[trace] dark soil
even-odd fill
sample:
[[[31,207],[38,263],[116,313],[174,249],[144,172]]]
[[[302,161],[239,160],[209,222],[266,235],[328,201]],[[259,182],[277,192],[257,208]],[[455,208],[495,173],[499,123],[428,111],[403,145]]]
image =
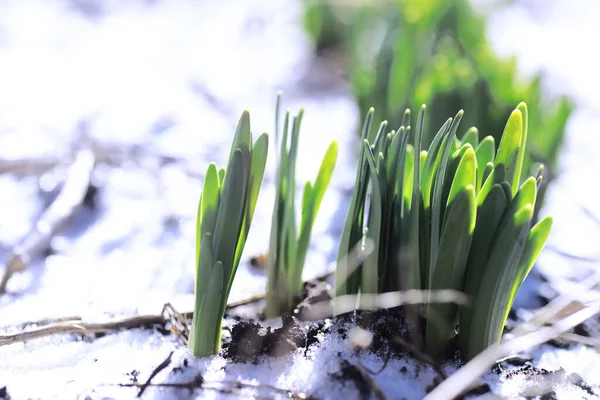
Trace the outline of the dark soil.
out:
[[[319,320],[333,316],[333,309],[331,305],[332,296],[331,287],[326,281],[311,280],[304,283],[303,290],[297,299],[297,305],[293,312],[293,313],[300,321]]]
[[[494,372],[506,379],[510,379],[519,376],[524,376],[531,380],[531,385],[527,388],[525,393],[521,393],[527,398],[532,399],[536,398],[553,399],[558,398],[553,388],[560,383],[568,382],[580,388],[592,396],[596,395],[592,387],[585,382],[581,376],[575,373],[567,374],[566,370],[560,369],[555,371],[551,371],[533,366],[530,361],[523,361],[521,366],[517,368],[512,368],[505,362],[498,364],[498,368]],[[516,365],[516,362],[511,362],[510,365]]]
[[[352,364],[346,360],[341,360],[341,365],[340,371],[336,373],[331,375],[333,377],[337,380],[345,384],[345,382],[353,382],[353,383],[360,394],[361,399],[369,399],[372,393],[372,386],[368,380],[364,377],[359,368]]]
[[[275,357],[285,355],[298,349],[307,347],[307,333],[297,322],[296,318],[289,314],[282,315],[283,326],[274,330],[270,327],[266,328],[257,323],[246,321],[242,321],[232,327],[231,334],[231,341],[224,352],[224,357],[230,359],[235,362],[256,362],[259,356],[266,354]]]

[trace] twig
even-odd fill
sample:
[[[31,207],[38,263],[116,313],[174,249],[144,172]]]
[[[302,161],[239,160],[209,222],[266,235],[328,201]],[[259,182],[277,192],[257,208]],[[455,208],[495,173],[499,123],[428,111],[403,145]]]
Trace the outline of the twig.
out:
[[[171,351],[164,361],[158,365],[153,371],[150,375],[146,382],[141,386],[138,394],[137,397],[141,397],[143,393],[146,389],[151,383],[151,381],[154,377],[168,366],[170,365],[173,353],[175,352]]]
[[[171,331],[181,339],[186,346],[188,342],[189,332],[189,328],[186,319],[187,319],[185,315],[178,312],[175,309],[170,303],[166,303],[163,308],[161,315],[164,321],[171,321]]]
[[[460,305],[464,305],[468,304],[468,298],[464,293],[454,290],[449,289],[435,290],[421,290],[411,289],[411,290],[382,293],[380,294],[360,294],[361,306],[357,309],[356,305],[357,295],[346,295],[335,298],[336,311],[339,313],[349,312],[358,309],[374,309],[396,307],[402,305],[411,305],[429,303],[452,303]]]
[[[0,286],[0,294],[5,293],[7,284],[11,276],[16,272],[25,270],[30,261],[39,254],[48,245],[55,234],[76,211],[82,202],[89,185],[95,161],[94,155],[88,148],[79,151],[73,163],[69,169],[66,182],[54,202],[46,209],[38,220],[34,228],[25,238],[9,255],[6,262],[6,268]]]
[[[59,334],[70,334],[74,333],[85,334],[101,333],[121,329],[129,329],[163,322],[161,315],[140,315],[142,316],[131,317],[119,320],[100,323],[85,323],[81,321],[54,323],[28,331],[21,332],[14,334],[0,335],[0,346],[36,339]]]
[[[597,348],[595,349],[600,350],[600,341],[597,339],[572,333],[564,333],[559,337],[568,341],[578,343],[587,346]]]
[[[238,389],[250,388],[259,389],[267,389],[277,393],[280,393],[291,399],[303,400],[308,398],[307,394],[290,389],[286,389],[271,385],[244,381],[231,381],[227,380],[219,381],[204,381],[200,375],[197,378],[189,382],[163,383],[149,383],[146,387],[155,387],[172,388],[187,389],[191,391],[195,389],[212,390],[227,394],[236,394]],[[116,386],[125,387],[134,387],[139,388],[143,385],[138,382],[130,383],[116,384]],[[253,396],[254,399],[272,399],[272,396]],[[229,387],[218,387],[224,385]]]
[[[528,332],[530,326],[538,327],[548,323],[554,320],[559,320],[561,317],[570,315],[579,310],[585,307],[582,301],[574,300],[571,295],[564,294],[555,298],[545,306],[539,309],[525,322],[511,331],[512,335],[517,336]],[[587,293],[600,282],[600,272],[596,272],[577,284],[577,291],[573,292]]]
[[[24,323],[20,327],[25,327],[31,325],[44,325],[34,329],[12,334],[0,335],[0,346],[12,344],[59,334],[70,334],[74,333],[85,334],[102,333],[122,329],[130,329],[137,328],[148,325],[171,323],[173,332],[185,342],[187,341],[187,324],[183,325],[184,320],[192,318],[193,312],[189,311],[181,313],[177,312],[168,302],[163,307],[161,314],[149,314],[123,318],[105,322],[95,323],[84,323],[80,317],[73,317]],[[226,310],[230,310],[245,305],[264,299],[264,292],[239,301],[228,303]],[[3,330],[10,328],[4,326]]]
[[[600,313],[600,301],[596,301],[560,320],[555,322],[552,326],[541,328],[537,330],[503,342],[499,345],[494,345],[489,347],[444,381],[425,397],[426,400],[430,400],[453,399],[461,394],[493,365],[497,359],[521,352],[544,343],[558,336],[597,314]]]
[[[20,177],[31,175],[38,175],[51,169],[62,162],[59,158],[49,157],[41,157],[43,158],[20,159],[0,159],[0,173],[12,173]]]

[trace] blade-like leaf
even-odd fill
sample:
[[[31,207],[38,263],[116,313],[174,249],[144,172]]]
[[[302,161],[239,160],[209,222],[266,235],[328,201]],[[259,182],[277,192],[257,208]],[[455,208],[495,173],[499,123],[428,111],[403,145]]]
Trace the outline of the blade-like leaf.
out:
[[[437,253],[439,245],[439,238],[441,233],[442,213],[442,207],[446,206],[442,202],[443,185],[448,164],[448,160],[450,155],[451,145],[455,137],[457,129],[464,111],[460,110],[457,114],[450,127],[442,149],[442,153],[439,166],[437,170],[433,187],[433,195],[431,203],[431,234],[429,268],[428,275],[431,281],[433,269],[437,261]]]
[[[247,239],[257,202],[258,197],[264,174],[268,151],[268,135],[264,132],[257,140],[253,146],[252,155],[250,176],[250,180],[247,191],[247,198],[245,206],[245,210],[242,228],[236,251],[233,267],[233,274],[237,268]]]
[[[412,195],[409,215],[410,235],[407,239],[408,257],[408,265],[413,266],[407,275],[409,280],[403,289],[421,289],[420,254],[419,232],[420,220],[420,200],[421,196],[420,187],[420,158],[426,108],[424,104],[418,114],[413,147],[414,168],[413,173]]]
[[[506,179],[513,189],[512,192],[514,197],[518,188],[519,183],[516,168],[518,160],[522,133],[523,120],[521,110],[515,109],[511,114],[508,120],[503,133],[496,156],[495,165],[502,164],[506,167]],[[516,184],[513,183],[517,180]]]
[[[302,272],[308,249],[310,242],[310,237],[315,219],[326,190],[329,184],[337,158],[338,146],[335,140],[330,145],[323,159],[313,188],[309,181],[305,187],[302,212],[302,217],[297,247],[296,266],[292,277],[292,281],[295,287],[301,288],[302,282]],[[298,294],[294,292],[294,297]]]
[[[451,194],[451,190],[454,186],[455,191],[459,190],[468,184],[472,184],[475,188],[476,184],[476,161],[474,149],[470,143],[464,145],[454,153],[449,161],[449,165],[446,172],[446,177],[442,194],[442,203],[444,207],[441,208],[441,221],[443,221],[446,205]],[[468,160],[463,160],[467,152],[468,154]],[[459,168],[462,164],[463,171],[459,173]],[[471,177],[473,177],[474,181],[471,181]],[[466,176],[462,174],[466,172]]]
[[[203,238],[205,234],[214,232],[217,213],[219,205],[220,187],[219,178],[217,174],[216,164],[212,163],[209,166],[204,180],[203,189],[198,207],[198,212],[196,228],[196,266],[198,265],[201,249],[201,238]]]
[[[529,273],[542,250],[549,236],[552,225],[552,217],[545,217],[530,230],[525,247],[518,265],[518,269],[514,283],[511,289],[507,307],[505,312],[504,321],[506,321],[509,312],[519,289]]]
[[[199,310],[200,304],[204,294],[206,285],[208,281],[210,272],[212,269],[213,264],[212,237],[212,233],[207,232],[201,242],[200,258],[196,266],[195,297],[196,305],[195,310]]]
[[[519,150],[517,160],[512,188],[513,194],[516,193],[520,183],[520,179],[522,171],[525,155],[525,151],[527,139],[528,129],[528,112],[526,104],[522,101],[516,108],[521,112],[522,116],[522,123],[521,128],[522,128],[520,140]]]
[[[499,224],[505,213],[509,203],[503,188],[497,184],[490,189],[488,194],[479,206],[473,240],[465,273],[464,293],[468,296],[470,305],[460,310],[460,330],[459,337],[461,346],[464,351],[468,349],[472,320],[473,316],[474,302],[480,287]],[[493,182],[489,178],[486,184]]]
[[[438,258],[430,276],[430,290],[452,289],[461,291],[475,223],[475,190],[474,185],[468,185],[456,193],[448,207],[447,216],[440,239],[440,245],[438,253]],[[427,354],[437,358],[441,357],[446,346],[453,333],[456,314],[456,306],[450,303],[434,304],[429,303],[426,309],[426,337],[425,341]]]
[[[195,310],[205,319],[200,319],[195,316],[190,334],[189,346],[196,357],[205,357],[214,354],[218,354],[221,346],[220,343],[222,320],[222,314],[219,312],[220,304],[226,302],[223,297],[225,289],[223,283],[226,279],[223,266],[219,260],[211,269],[205,291],[201,299],[201,305]]]
[[[492,168],[486,179],[484,183],[477,194],[477,205],[478,207],[482,205],[490,192],[495,185],[501,186],[496,183],[495,174],[495,170],[492,165],[490,168]]]
[[[232,272],[236,253],[237,243],[241,229],[245,200],[245,196],[250,170],[246,170],[246,163],[244,159],[245,155],[239,148],[234,153],[229,167],[226,172],[225,182],[222,191],[220,205],[217,215],[213,237],[213,248],[214,262],[220,261],[224,269],[224,276],[230,287],[233,276]]]
[[[362,272],[362,283],[361,287],[363,293],[378,293],[378,275],[379,255],[380,237],[382,218],[382,197],[380,179],[377,173],[377,162],[374,158],[369,142],[365,139],[364,144],[364,149],[369,168],[371,189],[371,196],[368,225],[368,231],[367,235],[373,242],[375,250],[368,256],[363,265]]]
[[[470,335],[468,358],[472,358],[481,351],[499,339],[504,325],[511,289],[514,286],[518,270],[518,265],[525,246],[531,219],[533,215],[533,207],[535,200],[535,178],[529,178],[522,186],[508,208],[499,226],[485,271],[474,305],[471,330]],[[510,195],[510,187],[508,189]]]
[[[313,223],[326,190],[329,185],[335,166],[338,154],[338,145],[337,141],[333,141],[328,148],[323,159],[314,184],[314,204],[315,212],[313,216]]]
[[[477,170],[477,190],[479,190],[485,181],[484,174],[487,164],[494,162],[495,146],[494,138],[492,136],[488,136],[482,140],[476,148]]]
[[[250,129],[250,115],[248,111],[244,111],[241,116],[237,126],[229,156],[226,171],[229,169],[233,160],[234,153],[237,149],[241,149],[242,152],[250,154],[252,146],[252,137]],[[248,157],[247,162],[250,163],[250,157]],[[224,180],[221,183],[222,187],[224,184]]]
[[[340,296],[358,293],[360,281],[359,270],[353,273],[349,273],[347,257],[353,247],[362,239],[363,231],[362,231],[366,193],[368,178],[368,166],[365,165],[366,159],[362,141],[361,143],[359,161],[357,169],[355,183],[348,213],[343,228],[338,251],[336,270],[336,296]],[[365,140],[369,135],[374,109],[370,108],[367,114],[361,135],[361,140]]]
[[[461,144],[463,145],[467,143],[471,144],[473,148],[477,148],[479,143],[479,133],[477,128],[475,127],[471,127],[466,132],[461,140]]]
[[[432,168],[432,165],[438,156],[440,147],[443,139],[447,136],[448,130],[452,122],[452,118],[449,118],[439,130],[436,134],[428,150],[425,162],[422,169],[424,174],[421,177],[421,183],[424,201],[427,208],[428,208],[430,203],[431,189],[435,168]],[[441,155],[439,157],[441,160]]]

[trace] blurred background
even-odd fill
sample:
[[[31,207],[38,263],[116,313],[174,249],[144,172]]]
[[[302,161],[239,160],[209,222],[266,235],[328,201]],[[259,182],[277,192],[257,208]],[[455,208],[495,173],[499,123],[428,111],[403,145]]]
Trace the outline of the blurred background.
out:
[[[341,142],[340,159],[316,224],[305,274],[307,278],[326,271],[335,254],[354,179],[357,130],[369,107],[374,106],[377,120],[388,119],[394,128],[406,107],[428,106],[427,133],[432,136],[446,119],[464,108],[463,131],[475,125],[483,135],[500,136],[509,112],[522,100],[529,106],[528,169],[544,163],[547,188],[539,213],[555,215],[555,226],[546,251],[516,306],[535,307],[557,293],[572,290],[571,281],[591,275],[597,265],[600,211],[597,181],[600,170],[600,88],[596,40],[600,35],[600,2],[593,0],[276,0],[1,0],[0,9],[0,260],[7,259],[35,231],[39,219],[72,179],[83,192],[48,241],[33,252],[24,271],[13,275],[7,285],[8,295],[0,297],[1,325],[68,315],[90,317],[158,311],[169,301],[182,310],[192,309],[195,212],[204,172],[209,161],[224,165],[239,114],[250,109],[254,134],[273,131],[276,90],[283,90],[283,105],[293,111],[305,107],[298,166],[298,183],[316,177],[318,163],[332,138]],[[266,250],[273,198],[274,159],[270,156],[258,208],[246,248],[245,260]],[[265,289],[264,273],[242,263],[231,297],[238,300]],[[69,169],[82,153],[92,154],[92,167]]]

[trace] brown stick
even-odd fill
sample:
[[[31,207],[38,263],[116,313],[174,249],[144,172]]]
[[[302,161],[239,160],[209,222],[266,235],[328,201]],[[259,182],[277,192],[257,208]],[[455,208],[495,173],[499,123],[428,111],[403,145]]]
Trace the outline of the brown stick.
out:
[[[197,378],[188,382],[166,383],[149,383],[147,387],[171,388],[186,389],[193,391],[194,389],[211,390],[226,394],[240,394],[238,390],[246,388],[264,389],[284,395],[287,398],[301,400],[309,398],[306,394],[290,389],[281,388],[277,386],[253,382],[225,380],[221,381],[204,381],[200,375]],[[109,386],[132,387],[139,388],[145,385],[138,382],[133,383],[115,384],[107,384],[103,386]],[[255,396],[254,399],[272,399],[272,396]]]
[[[175,352],[171,351],[164,361],[159,364],[152,372],[147,380],[140,388],[137,397],[141,397],[144,392],[149,385],[150,385],[153,378],[160,372],[170,365],[173,353]]]
[[[14,273],[25,270],[30,261],[41,253],[48,245],[55,234],[63,227],[65,223],[76,211],[82,202],[89,185],[95,161],[94,155],[88,148],[78,152],[74,162],[69,169],[66,182],[56,199],[43,213],[36,223],[34,228],[19,245],[14,248],[7,258],[5,271],[0,284],[0,295],[5,293],[8,281]]]
[[[96,323],[87,323],[82,321],[80,317],[61,318],[54,320],[47,320],[22,324],[22,328],[28,325],[43,325],[41,327],[12,334],[0,335],[0,346],[12,344],[54,335],[59,334],[71,334],[75,333],[84,334],[102,333],[122,329],[130,329],[155,324],[164,324],[171,321],[170,317],[176,314],[169,314],[168,318],[164,311],[170,304],[166,303],[161,314],[151,314],[128,317],[111,321]],[[229,310],[264,299],[264,294],[261,293],[239,301],[229,303],[225,310]],[[188,319],[192,318],[193,311],[182,312],[176,315]],[[181,339],[185,342],[187,340],[176,332]],[[6,329],[11,327],[5,327],[1,329]]]

